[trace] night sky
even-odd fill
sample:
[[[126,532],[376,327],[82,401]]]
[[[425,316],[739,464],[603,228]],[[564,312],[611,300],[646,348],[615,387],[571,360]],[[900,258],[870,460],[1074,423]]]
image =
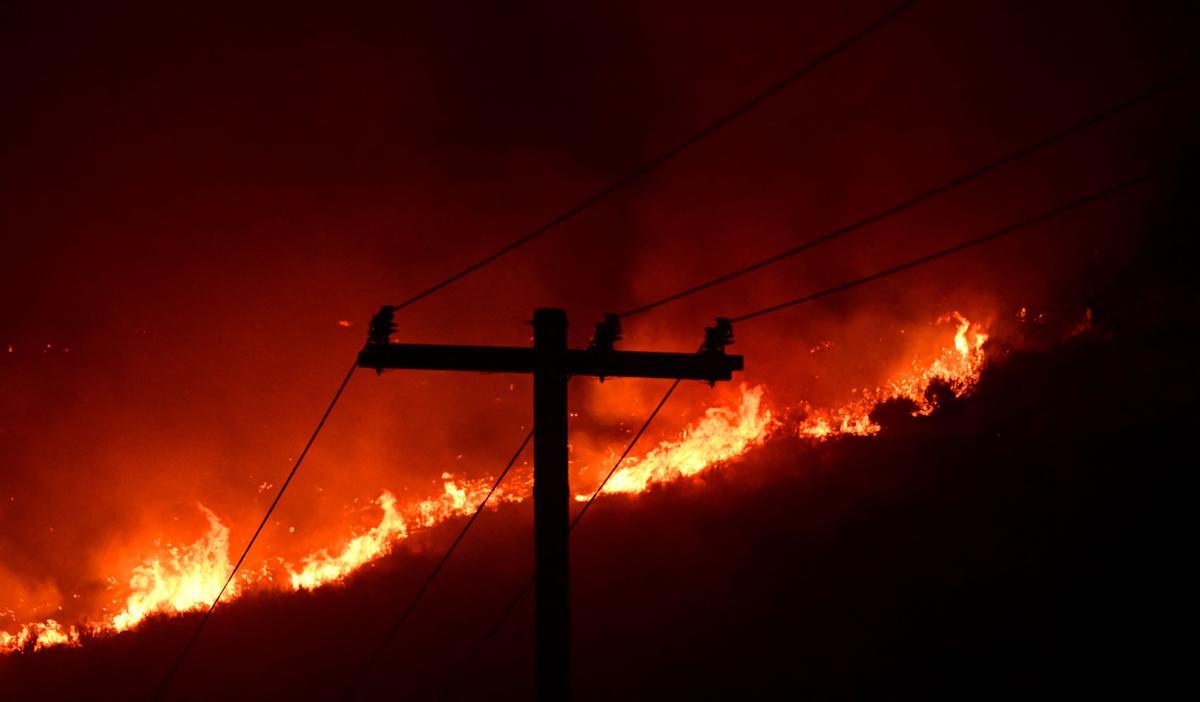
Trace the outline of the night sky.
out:
[[[207,524],[200,503],[231,526],[230,548],[239,553],[353,358],[379,305],[400,302],[514,240],[729,112],[895,6],[866,0],[849,3],[513,3],[211,6],[179,3],[5,3],[0,20],[0,626],[92,617],[111,586],[157,546],[196,540]],[[896,420],[893,434],[812,444],[793,437],[770,442],[711,480],[605,502],[577,549],[597,555],[577,563],[576,695],[583,699],[766,696],[776,685],[814,699],[892,698],[925,693],[964,698],[1103,690],[1095,665],[1119,667],[1131,638],[1152,637],[1131,609],[1154,589],[1112,573],[1158,573],[1153,554],[1115,545],[1113,521],[1147,530],[1157,499],[1120,501],[1167,479],[1164,448],[1141,451],[1133,438],[1172,427],[1188,414],[1196,305],[1183,284],[1194,228],[1197,91],[1192,79],[942,197],[770,268],[626,321],[623,348],[693,351],[715,315],[736,315],[840,283],[1006,225],[1168,163],[1181,167],[1102,202],[971,251],[734,329],[747,369],[733,384],[686,383],[646,439],[651,446],[759,384],[782,416],[884,381],[942,315],[955,310],[992,328],[1000,360],[975,393],[929,418]],[[585,345],[602,314],[632,308],[830,231],[1020,148],[1196,67],[1196,20],[1187,3],[923,2],[677,158],[520,249],[398,314],[397,341],[527,345],[535,307],[564,307],[573,345]],[[359,372],[249,560],[292,559],[374,523],[380,490],[419,496],[440,490],[440,475],[495,476],[531,424],[527,377]],[[433,529],[341,589],[245,599],[217,612],[177,690],[178,698],[329,699],[456,533],[460,521]],[[528,504],[498,510],[397,649],[369,690],[430,699],[530,567]],[[0,699],[147,697],[196,622],[191,614],[74,649],[0,656]],[[571,388],[573,453],[582,472],[604,465],[664,392],[664,381],[575,381]],[[467,687],[464,696],[529,697],[531,641],[527,609]],[[1048,316],[1046,339],[1004,333],[1021,307]],[[1094,326],[1085,339],[1067,331],[1086,314]],[[287,682],[262,681],[282,666]],[[1101,608],[1113,626],[1093,626]]]

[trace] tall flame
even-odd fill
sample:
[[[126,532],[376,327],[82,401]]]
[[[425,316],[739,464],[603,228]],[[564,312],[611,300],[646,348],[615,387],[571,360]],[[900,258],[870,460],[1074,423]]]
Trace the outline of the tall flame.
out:
[[[200,504],[209,524],[209,530],[200,540],[187,547],[170,547],[165,558],[150,559],[135,568],[129,584],[133,592],[127,599],[125,609],[112,618],[112,628],[119,632],[130,628],[154,612],[184,612],[208,606],[221,590],[231,569],[228,553],[229,547],[229,530],[212,511]],[[237,596],[238,588],[235,581],[230,583],[226,594],[232,597]]]

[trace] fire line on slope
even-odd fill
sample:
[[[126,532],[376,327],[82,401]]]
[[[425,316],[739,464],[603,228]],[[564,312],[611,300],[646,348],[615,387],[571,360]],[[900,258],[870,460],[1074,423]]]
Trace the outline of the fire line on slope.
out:
[[[936,400],[926,396],[931,384],[941,381],[959,396],[969,394],[978,381],[985,362],[986,329],[954,311],[937,319],[938,325],[954,324],[953,341],[939,343],[931,361],[914,360],[880,386],[859,392],[853,401],[830,408],[803,407],[798,419],[782,422],[767,404],[764,386],[741,387],[741,396],[734,406],[712,407],[674,439],[665,440],[639,457],[630,457],[605,487],[604,493],[641,493],[659,484],[688,479],[741,456],[766,442],[777,431],[788,431],[820,442],[838,436],[871,436],[881,430],[871,419],[871,411],[883,402],[899,398],[913,401],[916,415],[928,415],[936,410]],[[127,577],[128,593],[118,613],[87,623],[65,625],[53,619],[22,624],[15,632],[0,632],[0,653],[30,652],[56,646],[78,646],[87,637],[113,634],[133,629],[151,615],[185,613],[205,609],[219,590],[229,570],[229,527],[201,504],[210,528],[191,545],[167,547],[163,553],[145,560]],[[387,554],[417,531],[457,518],[470,515],[493,482],[488,478],[465,480],[443,472],[441,494],[402,506],[394,493],[385,489],[376,501],[382,513],[376,525],[333,548],[318,548],[294,563],[281,563],[274,572],[268,563],[260,569],[243,571],[225,594],[230,601],[257,589],[310,590],[333,585]],[[510,484],[497,492],[490,507],[522,502],[532,493],[530,475],[510,478]]]

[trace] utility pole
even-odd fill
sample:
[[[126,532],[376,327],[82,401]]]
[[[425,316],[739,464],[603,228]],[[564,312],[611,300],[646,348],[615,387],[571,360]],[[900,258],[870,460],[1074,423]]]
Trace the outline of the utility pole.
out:
[[[569,557],[568,553],[569,509],[567,382],[571,376],[626,377],[703,380],[711,383],[731,379],[733,372],[743,370],[743,357],[725,354],[725,346],[732,343],[732,329],[728,320],[718,319],[716,326],[706,329],[706,341],[699,354],[616,351],[614,345],[620,338],[620,323],[614,314],[596,326],[596,335],[587,349],[567,348],[567,320],[564,310],[546,308],[535,310],[533,348],[402,344],[391,343],[390,337],[395,331],[392,307],[383,307],[371,322],[366,345],[359,355],[358,366],[379,371],[394,369],[499,372],[533,374],[534,386],[534,474],[536,639],[537,699],[541,702],[567,702],[570,692]]]

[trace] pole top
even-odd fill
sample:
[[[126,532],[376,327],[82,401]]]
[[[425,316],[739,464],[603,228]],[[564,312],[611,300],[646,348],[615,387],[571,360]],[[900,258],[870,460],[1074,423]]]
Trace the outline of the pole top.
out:
[[[535,326],[540,326],[544,325],[551,326],[567,326],[567,319],[565,310],[558,308],[540,308],[535,310],[532,322]]]

